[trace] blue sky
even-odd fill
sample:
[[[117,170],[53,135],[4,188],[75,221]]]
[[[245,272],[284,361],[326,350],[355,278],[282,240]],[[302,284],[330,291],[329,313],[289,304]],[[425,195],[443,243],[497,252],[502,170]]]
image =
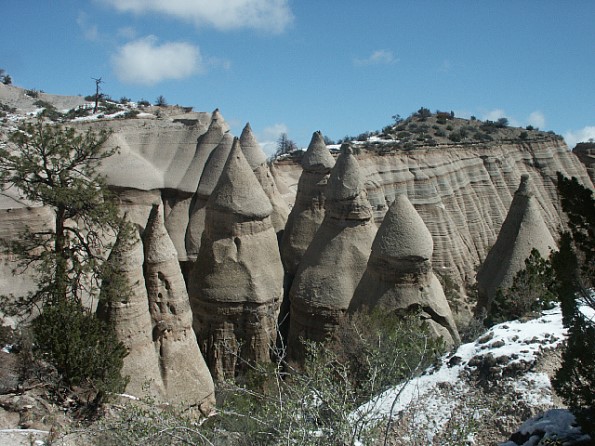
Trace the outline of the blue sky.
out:
[[[2,0],[2,38],[0,42],[0,67],[12,76],[15,85],[66,95],[93,94],[95,77],[103,77],[103,92],[114,98],[146,99],[152,102],[162,94],[170,104],[189,105],[202,112],[219,108],[237,136],[248,120],[261,143],[273,142],[282,131],[301,146],[305,146],[316,129],[333,139],[383,128],[395,113],[405,117],[420,107],[452,111],[458,116],[496,119],[505,115],[513,125],[532,125],[564,135],[569,144],[595,137],[595,0],[477,0],[427,1],[371,0],[361,1],[317,0]]]

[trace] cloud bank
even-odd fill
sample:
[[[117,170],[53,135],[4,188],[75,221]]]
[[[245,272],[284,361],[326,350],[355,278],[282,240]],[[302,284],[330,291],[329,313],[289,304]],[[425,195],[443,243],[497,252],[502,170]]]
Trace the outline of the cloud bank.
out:
[[[99,0],[119,11],[140,14],[154,13],[167,15],[183,21],[192,23],[198,27],[209,26],[219,30],[252,29],[275,33],[279,33],[285,30],[293,21],[293,15],[289,6],[289,0],[148,0]]]
[[[393,55],[392,51],[384,49],[380,49],[372,52],[367,58],[363,59],[354,59],[354,65],[358,66],[379,65],[381,64],[386,65],[395,64],[398,60]]]
[[[150,36],[126,43],[112,56],[112,64],[118,79],[125,83],[147,85],[153,85],[164,80],[181,79],[188,77],[203,70],[202,58],[198,47],[185,42],[167,42],[160,44],[155,36]]]
[[[573,131],[572,130],[567,132],[563,135],[566,142],[569,148],[573,149],[577,143],[582,142],[587,142],[591,139],[595,140],[595,126],[587,126],[581,129]]]

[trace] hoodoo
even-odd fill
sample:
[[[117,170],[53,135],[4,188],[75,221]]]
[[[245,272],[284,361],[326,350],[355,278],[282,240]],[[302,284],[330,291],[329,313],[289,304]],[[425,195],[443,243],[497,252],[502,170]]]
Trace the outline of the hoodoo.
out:
[[[207,162],[211,154],[220,143],[227,129],[218,108],[212,112],[210,124],[206,132],[198,137],[195,152],[184,175],[177,186],[177,193],[171,201],[164,193],[165,215],[165,225],[172,237],[180,261],[188,261],[186,252],[185,231],[189,222],[189,209]],[[185,194],[181,200],[179,194]]]
[[[300,338],[317,341],[321,341],[334,331],[349,306],[355,290],[365,270],[376,228],[372,220],[372,210],[367,198],[358,163],[349,145],[343,145],[342,152],[330,174],[328,185],[324,219],[308,248],[303,256],[290,292],[291,317],[288,341],[291,356],[299,360],[302,355]]]
[[[427,323],[434,334],[443,338],[448,345],[457,344],[460,340],[454,319],[440,283],[432,270],[433,239],[422,219],[405,194],[399,194],[391,205],[379,229],[373,244],[366,271],[356,291],[349,311],[380,308],[384,311],[392,311],[406,313],[413,311],[420,311],[420,317]]]
[[[216,185],[231,150],[234,138],[230,133],[225,133],[220,142],[208,159],[200,179],[196,192],[189,209],[189,223],[186,232],[186,249],[188,260],[194,261],[199,252],[201,238],[204,231],[206,206],[209,197]]]
[[[113,287],[111,282],[104,282],[102,287],[101,296],[97,310],[98,317],[111,323],[114,327],[118,338],[128,350],[128,354],[124,359],[121,375],[130,377],[125,392],[140,397],[148,395],[158,401],[163,402],[166,396],[159,365],[158,353],[153,342],[153,324],[149,308],[148,298],[143,271],[144,256],[142,243],[139,234],[135,229],[131,240],[123,243],[119,237],[111,252],[108,261],[115,269],[117,274],[129,289],[129,293],[124,296],[119,295],[122,290]]]
[[[206,205],[205,229],[198,257],[189,278],[189,289],[194,318],[194,329],[210,369],[215,379],[230,377],[246,362],[268,361],[270,357],[270,348],[276,341],[276,323],[282,291],[283,272],[276,235],[270,219],[272,206],[241,150],[240,141],[236,139],[219,180]]]
[[[198,405],[204,410],[208,410],[214,403],[214,386],[213,381],[197,343],[192,327],[192,314],[184,281],[178,261],[176,250],[164,226],[161,206],[155,205],[152,211],[144,234],[145,260],[145,279],[151,316],[153,320],[153,339],[159,358],[159,365],[168,400]]]
[[[273,209],[271,216],[271,221],[277,234],[285,228],[289,212],[288,206],[278,190],[276,183],[266,162],[266,155],[261,148],[253,134],[252,130],[248,122],[241,133],[240,140],[240,145],[245,157],[270,201]]]
[[[281,245],[281,256],[286,273],[293,280],[301,260],[316,232],[322,223],[325,213],[324,209],[326,198],[326,188],[331,169],[335,165],[335,161],[326,146],[321,132],[317,131],[313,134],[307,150],[301,162],[303,170],[299,179],[295,203],[288,218]]]
[[[524,269],[526,260],[534,248],[538,250],[543,258],[548,258],[551,250],[556,248],[556,243],[547,227],[541,213],[539,204],[534,196],[529,179],[529,175],[523,174],[518,188],[511,203],[510,208],[494,245],[488,253],[477,275],[477,281],[479,296],[477,312],[489,311],[498,289],[510,287],[517,272]]]

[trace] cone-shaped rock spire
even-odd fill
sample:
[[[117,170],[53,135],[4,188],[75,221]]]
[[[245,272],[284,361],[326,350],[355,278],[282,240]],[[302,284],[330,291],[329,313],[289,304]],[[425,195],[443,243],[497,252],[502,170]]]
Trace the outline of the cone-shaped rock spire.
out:
[[[101,319],[108,321],[114,326],[118,338],[128,350],[128,354],[124,359],[122,370],[122,376],[129,376],[129,381],[126,388],[127,393],[140,397],[148,394],[157,401],[164,402],[166,398],[164,386],[160,372],[158,356],[152,338],[153,325],[149,309],[148,297],[143,274],[143,264],[144,260],[143,247],[137,231],[132,232],[132,239],[124,242],[119,236],[107,262],[114,268],[114,274],[122,281],[122,285],[128,288],[129,293],[122,296],[122,289],[114,285],[112,281],[104,283],[102,287],[102,297],[98,305],[97,314]]]
[[[331,172],[328,184],[325,217],[302,259],[290,291],[291,318],[288,342],[291,356],[300,360],[302,355],[300,338],[320,341],[326,338],[336,327],[349,306],[355,290],[365,270],[371,247],[376,231],[372,218],[371,207],[367,200],[358,164],[349,147],[343,147],[342,152]]]
[[[539,205],[533,194],[528,174],[524,174],[510,206],[507,216],[501,228],[496,241],[494,245],[488,253],[477,275],[477,280],[479,295],[477,311],[489,310],[493,299],[500,288],[506,288],[510,287],[517,272],[525,268],[525,261],[530,255],[533,248],[537,249],[544,258],[549,257],[550,249],[555,249],[556,244],[544,221]]]
[[[302,159],[301,164],[304,171],[311,173],[328,173],[335,163],[334,159],[327,148],[322,134],[319,130],[313,133],[313,134],[307,150]]]
[[[240,138],[240,142],[242,150],[249,164],[253,171],[258,167],[266,162],[267,159],[265,154],[258,143],[252,131],[250,124],[247,122],[242,132]]]
[[[283,273],[276,236],[270,218],[272,207],[242,152],[239,142],[236,138],[231,152],[216,186],[207,203],[205,228],[199,254],[189,279],[189,289],[194,318],[194,327],[199,343],[215,379],[232,378],[245,361],[252,362],[268,361],[270,349],[276,338],[276,319],[282,292]]]
[[[186,235],[189,222],[190,208],[196,191],[207,162],[211,154],[220,143],[228,129],[218,109],[215,109],[211,116],[211,121],[206,132],[198,137],[195,151],[187,169],[179,183],[174,196],[166,198],[165,224],[171,236],[180,261],[187,261],[186,242]]]
[[[356,290],[349,311],[379,308],[389,311],[407,312],[421,310],[420,315],[429,325],[435,335],[442,336],[450,346],[459,342],[459,335],[449,306],[440,283],[432,271],[431,261],[433,250],[433,244],[431,235],[425,224],[405,194],[397,196],[387,212],[374,241],[366,272]]]
[[[217,183],[231,150],[234,139],[231,134],[227,133],[223,135],[219,144],[211,154],[207,162],[202,175],[195,195],[189,209],[190,216],[186,234],[186,249],[188,260],[194,261],[199,251],[201,238],[204,231],[205,220],[206,204]]]
[[[281,195],[268,165],[266,163],[266,156],[257,141],[253,133],[249,123],[247,123],[242,132],[240,139],[240,146],[247,160],[263,189],[270,201],[273,208],[271,215],[271,221],[276,232],[282,231],[285,227],[289,213],[289,209],[287,204]]]
[[[302,160],[302,166],[303,170],[299,180],[295,202],[287,222],[281,245],[281,257],[287,274],[293,279],[303,255],[323,221],[325,213],[324,209],[327,195],[327,184],[331,169],[336,162],[325,145],[321,131],[313,132],[312,139]]]
[[[161,206],[155,205],[152,211],[144,234],[145,250],[145,279],[148,295],[150,312],[154,323],[153,337],[159,357],[160,369],[168,399],[172,401],[183,401],[190,404],[196,404],[207,410],[214,402],[214,384],[196,341],[192,328],[192,315],[187,292],[177,258],[176,250],[164,226]]]
[[[248,218],[263,219],[269,216],[272,212],[272,207],[267,197],[255,176],[242,152],[239,140],[236,138],[233,143],[233,147],[219,180],[209,200],[208,205],[211,209],[235,215],[240,215]]]

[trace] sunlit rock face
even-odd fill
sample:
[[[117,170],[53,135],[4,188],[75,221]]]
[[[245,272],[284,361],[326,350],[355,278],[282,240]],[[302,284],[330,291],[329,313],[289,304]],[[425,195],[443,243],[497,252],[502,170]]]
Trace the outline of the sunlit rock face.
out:
[[[308,248],[302,258],[290,291],[291,319],[288,339],[290,355],[299,361],[303,354],[300,338],[317,341],[325,340],[338,325],[349,306],[355,290],[365,270],[376,228],[372,218],[372,210],[367,198],[359,167],[350,147],[344,146],[341,153],[329,176],[325,208],[325,217]]]
[[[196,203],[196,193],[207,164],[212,154],[220,144],[227,129],[223,119],[217,108],[212,114],[210,123],[206,132],[198,137],[194,154],[177,186],[174,193],[166,195],[168,199],[163,201],[166,205],[165,219],[166,227],[170,233],[180,261],[190,261],[194,258],[188,256],[187,249],[187,241],[186,237],[190,230],[189,226],[192,215],[196,213],[196,209],[191,209],[191,205]],[[190,250],[194,248],[193,242],[189,240]]]
[[[205,229],[198,257],[189,277],[189,289],[194,317],[194,330],[213,376],[217,380],[233,376],[247,364],[270,360],[270,349],[276,338],[276,323],[282,292],[283,271],[278,248],[276,234],[271,222],[272,206],[242,152],[237,138],[217,184],[206,205]]]
[[[187,260],[192,261],[196,260],[200,247],[200,243],[204,230],[205,224],[206,204],[217,183],[231,150],[234,137],[229,133],[225,133],[220,142],[210,155],[207,161],[199,182],[197,189],[189,208],[189,220],[185,237]]]
[[[128,355],[124,359],[122,374],[130,378],[126,391],[138,397],[149,396],[159,402],[180,403],[199,407],[206,413],[214,406],[214,384],[197,344],[192,327],[192,317],[188,297],[177,259],[177,253],[163,223],[163,216],[159,206],[155,204],[144,226],[144,244],[135,229],[131,240],[117,240],[108,262],[115,270],[117,284],[126,286],[129,290],[124,295],[114,282],[103,282],[102,295],[97,311],[99,317],[113,324],[118,337],[128,350]]]
[[[403,314],[416,313],[425,322],[436,337],[442,337],[448,345],[458,344],[460,340],[455,322],[441,285],[432,270],[431,260],[434,247],[431,234],[406,195],[402,194],[397,196],[387,212],[375,238],[366,271],[354,294],[350,307],[350,312],[378,310]]]
[[[167,400],[165,389],[159,365],[159,356],[154,344],[153,335],[153,322],[149,308],[149,304],[143,271],[144,255],[143,246],[137,231],[134,231],[132,240],[128,241],[117,240],[108,260],[124,286],[128,287],[129,292],[124,295],[119,295],[121,291],[108,282],[103,282],[102,295],[97,310],[98,317],[112,324],[118,338],[126,347],[128,354],[124,359],[122,371],[122,376],[129,376],[129,381],[126,389],[127,393],[140,397],[148,396],[162,402]]]
[[[543,258],[548,258],[551,250],[556,248],[556,244],[545,222],[534,192],[535,188],[530,184],[530,175],[524,174],[521,178],[520,184],[515,194],[505,221],[502,226],[495,244],[489,252],[477,275],[477,283],[479,295],[478,312],[484,310],[488,312],[498,289],[510,287],[517,272],[525,268],[525,260],[530,256],[532,249],[537,249]]]
[[[327,184],[331,169],[335,165],[335,161],[325,145],[321,132],[317,131],[313,135],[307,150],[302,159],[302,172],[299,180],[295,202],[287,221],[281,245],[281,256],[286,273],[293,278],[300,262],[315,234],[324,219]]]
[[[273,209],[271,216],[271,221],[276,232],[284,231],[287,220],[290,211],[287,203],[281,195],[271,171],[268,166],[266,156],[255,137],[248,122],[241,133],[240,140],[240,144],[245,157],[270,201]]]
[[[179,401],[200,406],[205,410],[214,403],[214,386],[213,381],[197,343],[192,327],[192,314],[184,280],[180,268],[175,247],[165,228],[160,206],[155,206],[150,216],[144,235],[145,271],[145,280],[151,317],[153,322],[152,336],[158,356],[160,371],[168,401]]]
[[[522,175],[528,173],[533,184],[534,195],[550,232],[555,235],[563,224],[564,217],[559,206],[555,183],[555,172],[559,171],[568,177],[575,177],[588,188],[593,188],[593,183],[578,158],[570,152],[564,142],[553,136],[525,142],[457,144],[435,148],[417,148],[413,150],[379,154],[372,151],[363,150],[357,156],[377,225],[382,221],[388,203],[392,203],[396,195],[405,193],[420,215],[431,233],[434,243],[432,262],[434,271],[442,276],[447,275],[459,283],[474,282],[478,266],[485,258],[490,247],[494,244]],[[290,185],[296,183],[302,169],[297,163],[282,159],[273,166],[276,177]]]

